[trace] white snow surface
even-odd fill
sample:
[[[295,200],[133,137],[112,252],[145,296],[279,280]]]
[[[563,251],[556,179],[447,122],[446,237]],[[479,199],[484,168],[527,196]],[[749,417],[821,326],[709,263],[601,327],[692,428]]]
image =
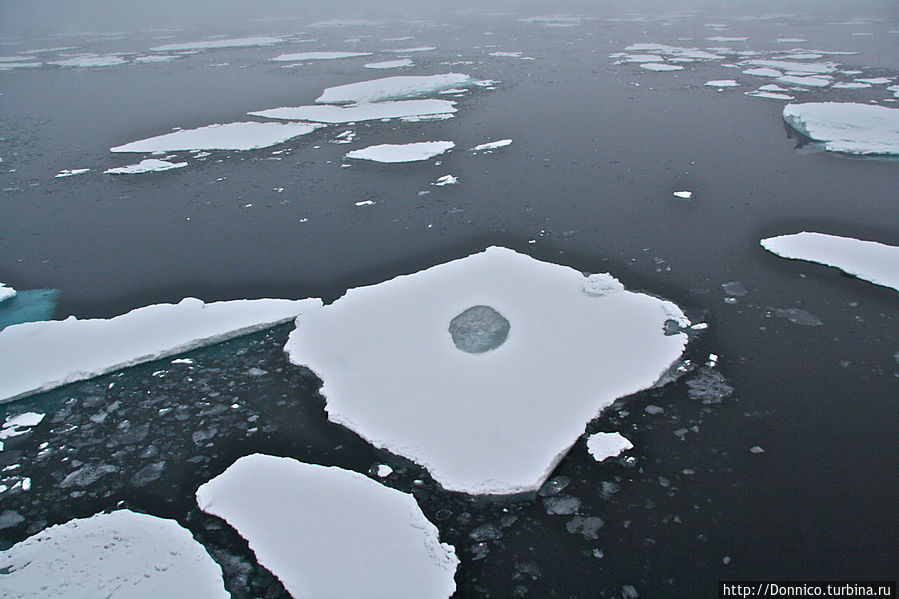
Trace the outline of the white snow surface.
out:
[[[409,99],[428,95],[452,88],[466,87],[476,82],[468,75],[453,73],[423,76],[397,76],[359,82],[328,88],[316,99],[316,103],[333,104],[362,103],[389,100]]]
[[[608,458],[617,456],[622,452],[633,448],[633,444],[629,440],[618,433],[599,432],[589,436],[586,443],[588,451],[596,461],[601,462]]]
[[[212,344],[291,320],[301,313],[314,310],[322,305],[319,299],[293,300],[271,299],[225,301],[207,304],[196,298],[187,298],[176,304],[157,304],[143,307],[110,319],[77,320],[74,316],[62,321],[29,322],[10,326],[0,331],[0,381],[0,403],[76,381]]]
[[[429,142],[418,142],[406,144],[380,144],[352,151],[346,154],[347,158],[360,159],[384,163],[399,163],[423,161],[444,153],[455,147],[454,143],[450,141],[431,141]]]
[[[10,568],[11,572],[2,574],[2,596],[6,598],[87,597],[126,597],[130,599],[195,599],[200,597],[212,599],[226,599],[230,596],[224,587],[221,569],[189,532],[174,521],[124,510],[120,510],[50,527],[0,553],[0,569]]]
[[[809,261],[834,267],[866,281],[899,290],[899,246],[892,246],[873,241],[868,241],[813,232],[802,232],[796,234],[774,237],[761,240],[762,247],[775,254],[785,258]]]
[[[444,488],[474,494],[509,494],[537,490],[585,429],[585,425],[616,399],[653,385],[681,354],[687,342],[686,334],[664,335],[664,323],[671,318],[688,327],[689,322],[676,305],[644,294],[627,292],[611,274],[585,275],[571,268],[543,262],[504,248],[492,247],[483,252],[368,287],[351,289],[333,304],[301,316],[284,349],[293,363],[307,366],[324,381],[322,392],[330,420],[348,427],[375,445],[421,463]],[[468,308],[487,305],[509,322],[508,337],[494,349],[477,354],[458,350],[449,331],[450,322]]]
[[[279,55],[270,60],[283,62],[313,60],[330,60],[366,56],[370,56],[371,52],[341,52],[337,51],[329,52],[324,51],[320,52],[309,52],[285,54]]]
[[[836,152],[863,155],[899,155],[899,109],[868,104],[854,103],[825,102],[819,103],[787,104],[783,110],[783,118],[786,123],[812,140],[823,143],[825,150]]]
[[[384,61],[364,64],[364,67],[371,69],[388,69],[404,67],[413,66],[414,62],[410,59],[397,59],[399,60]]]
[[[171,52],[243,47],[264,46],[272,45],[282,43],[285,39],[278,37],[256,37],[208,40],[195,42],[168,44],[151,48],[150,50],[154,52]]]
[[[16,290],[12,288],[1,282],[0,283],[0,302],[10,299],[16,295]]]
[[[344,106],[320,105],[276,108],[248,113],[252,116],[276,119],[310,121],[324,123],[345,123],[440,114],[456,113],[455,102],[437,99],[417,99],[357,104]]]
[[[150,172],[158,172],[181,168],[187,166],[188,162],[181,162],[175,163],[158,159],[145,159],[139,163],[121,167],[113,168],[103,171],[107,174],[113,174],[117,175],[126,174],[138,174]]]
[[[196,494],[199,509],[224,519],[246,539],[260,563],[278,577],[292,596],[320,599],[373,598],[445,599],[455,592],[454,575],[459,562],[452,546],[440,543],[437,528],[426,519],[412,495],[395,490],[358,473],[338,468],[303,463],[290,458],[254,454],[239,459],[222,474],[199,487]]]
[[[284,142],[295,137],[310,133],[323,125],[311,123],[282,123],[238,122],[225,124],[214,124],[194,129],[176,131],[110,148],[111,152],[153,153],[164,152],[203,150],[250,150],[270,147]]]

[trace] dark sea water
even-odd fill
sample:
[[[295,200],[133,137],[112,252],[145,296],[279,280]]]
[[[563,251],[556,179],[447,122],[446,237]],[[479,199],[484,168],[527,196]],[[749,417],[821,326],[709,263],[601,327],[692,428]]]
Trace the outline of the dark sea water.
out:
[[[597,464],[579,439],[553,475],[570,481],[560,494],[581,499],[578,515],[603,519],[595,539],[569,530],[573,515],[550,515],[543,496],[491,501],[443,491],[420,466],[372,447],[351,431],[328,423],[314,375],[289,363],[282,350],[290,325],[188,353],[194,364],[151,363],[0,406],[0,417],[32,409],[48,414],[31,434],[9,441],[0,456],[7,484],[27,475],[33,487],[0,493],[0,510],[18,511],[26,521],[0,531],[0,546],[8,546],[52,524],[122,506],[177,520],[192,531],[224,568],[228,590],[236,597],[287,596],[234,531],[197,509],[192,493],[242,455],[261,451],[368,473],[379,462],[395,468],[385,484],[414,494],[425,513],[460,556],[456,597],[627,597],[632,587],[642,597],[714,597],[722,579],[896,579],[899,364],[899,294],[823,266],[778,258],[758,246],[761,238],[809,230],[899,245],[899,166],[895,161],[844,157],[799,145],[780,119],[784,103],[742,94],[770,82],[725,66],[747,57],[684,64],[684,71],[655,73],[608,57],[637,42],[769,52],[796,49],[858,52],[824,56],[861,77],[899,77],[899,11],[890,3],[862,2],[840,8],[791,3],[692,9],[526,5],[386,10],[380,23],[312,27],[314,20],[379,15],[343,5],[290,14],[286,5],[266,16],[159,31],[131,24],[124,36],[50,34],[3,26],[0,55],[65,45],[100,54],[131,52],[211,36],[288,35],[317,41],[204,51],[161,63],[88,68],[41,67],[0,72],[0,280],[19,290],[59,289],[54,317],[110,317],[140,306],[192,296],[208,300],[273,297],[337,299],[347,288],[376,283],[498,245],[587,272],[611,272],[627,286],[672,300],[708,329],[692,340],[684,357],[697,365],[718,354],[715,368],[699,368],[666,386],[621,399],[585,430],[621,430],[636,446],[620,458]],[[115,177],[102,172],[144,157],[109,153],[108,148],[172,130],[249,119],[247,111],[312,104],[325,87],[384,76],[456,72],[499,82],[459,98],[454,119],[419,123],[373,122],[328,127],[267,150],[213,153],[171,172]],[[428,162],[397,165],[345,161],[344,153],[369,144],[453,140],[457,150]],[[797,101],[854,101],[896,106],[884,85],[857,90],[823,88],[797,93]],[[269,59],[281,53],[353,49],[374,55],[284,68]],[[364,69],[362,64],[402,57],[384,49],[434,45],[437,50],[410,54],[416,65],[398,72]],[[116,468],[82,485],[60,487],[62,479],[82,465]],[[506,138],[514,143],[491,154],[466,151],[474,145]],[[523,18],[563,14],[583,17],[563,27]],[[813,327],[784,317],[803,309],[822,323]],[[742,87],[717,91],[705,81],[736,78]],[[358,134],[352,145],[332,143],[347,128]],[[61,169],[91,168],[87,174],[54,179]],[[431,186],[446,173],[459,177],[458,185]],[[748,36],[741,42],[706,41],[711,36]],[[689,202],[671,196],[680,189],[695,193]],[[739,281],[746,295],[721,287]],[[776,42],[778,37],[804,37],[803,43]],[[520,51],[527,60],[490,54]]]

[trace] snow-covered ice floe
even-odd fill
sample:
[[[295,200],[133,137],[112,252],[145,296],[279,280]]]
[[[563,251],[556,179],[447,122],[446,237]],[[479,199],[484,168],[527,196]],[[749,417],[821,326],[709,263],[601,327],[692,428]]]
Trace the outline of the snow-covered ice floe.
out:
[[[367,160],[384,163],[401,163],[423,161],[444,153],[455,147],[454,143],[450,141],[431,141],[429,142],[418,142],[406,144],[380,144],[352,151],[346,154],[347,158]]]
[[[307,464],[288,458],[254,454],[239,459],[222,474],[199,487],[196,496],[200,509],[224,519],[245,538],[261,564],[278,577],[292,597],[343,598],[445,599],[455,592],[454,574],[459,563],[452,546],[440,543],[436,527],[426,519],[412,495],[395,490],[358,473],[339,468]]]
[[[212,344],[288,321],[300,314],[321,307],[319,299],[293,300],[271,299],[225,301],[207,304],[196,298],[187,298],[176,304],[159,304],[143,307],[110,319],[77,320],[74,316],[62,321],[29,322],[10,326],[0,332],[0,403],[72,382]]]
[[[4,283],[0,282],[0,302],[10,299],[16,295],[16,290],[8,286]]]
[[[862,155],[899,155],[899,109],[867,104],[852,103],[826,102],[820,103],[789,104],[783,108],[783,118],[786,123],[798,132],[814,141],[823,143],[825,149],[834,152]]]
[[[727,87],[736,87],[740,85],[737,81],[731,79],[727,80],[714,80],[708,81],[704,84],[705,86],[722,88]]]
[[[478,145],[470,149],[475,152],[482,151],[492,151],[510,145],[514,141],[511,139],[504,139],[493,142],[489,142]]]
[[[475,82],[469,75],[453,73],[422,76],[396,76],[348,84],[325,89],[321,96],[316,99],[316,103],[335,104],[363,103],[415,98],[439,92],[446,89],[467,87]]]
[[[317,60],[329,60],[349,58],[355,57],[370,56],[371,52],[326,52],[308,52],[284,54],[272,58],[271,61],[287,62],[294,61]]]
[[[794,234],[762,239],[760,243],[768,251],[785,258],[809,261],[837,268],[858,278],[899,291],[899,246],[892,246],[876,242],[812,232],[801,232]]]
[[[0,429],[0,440],[3,440],[24,434],[28,432],[43,421],[45,414],[33,412],[24,413],[7,417]],[[0,450],[2,450],[2,444],[0,444]]]
[[[436,99],[418,99],[357,104],[345,106],[321,105],[276,108],[248,113],[252,116],[284,120],[312,121],[322,123],[346,123],[363,121],[456,113],[455,102]]]
[[[158,159],[144,159],[140,163],[122,167],[112,168],[105,171],[105,174],[113,174],[117,175],[126,174],[138,174],[150,172],[160,172],[180,168],[187,166],[188,162],[181,162],[175,163]]]
[[[608,458],[616,456],[623,452],[633,448],[633,444],[629,440],[618,433],[599,432],[589,436],[586,441],[588,452],[596,461],[601,462]]]
[[[410,59],[397,59],[399,60],[384,61],[364,64],[364,67],[370,69],[389,69],[414,66],[414,62]]]
[[[374,444],[422,464],[445,489],[476,494],[507,494],[536,491],[583,432],[586,424],[617,399],[652,386],[682,353],[688,335],[665,328],[670,319],[685,327],[691,324],[675,304],[644,294],[629,292],[610,274],[585,275],[571,268],[543,262],[505,248],[492,247],[483,252],[372,286],[351,289],[334,303],[300,317],[284,349],[293,363],[307,366],[323,380],[322,392],[330,420],[348,427]]]
[[[189,532],[174,521],[124,510],[120,510],[50,527],[0,553],[0,595],[11,598],[78,597],[125,597],[137,599],[155,599],[161,597],[172,599],[218,598],[225,599],[230,596],[224,587],[221,569]]]
[[[250,150],[270,147],[311,132],[324,125],[309,123],[285,123],[237,122],[239,123],[215,124],[188,130],[180,130],[111,148],[111,152],[152,153],[165,152],[203,150]]]
[[[279,37],[264,37],[260,36],[256,37],[206,40],[195,42],[168,44],[154,47],[149,50],[156,52],[172,52],[204,50],[226,48],[251,47],[258,46],[266,46],[283,43],[284,39]]]

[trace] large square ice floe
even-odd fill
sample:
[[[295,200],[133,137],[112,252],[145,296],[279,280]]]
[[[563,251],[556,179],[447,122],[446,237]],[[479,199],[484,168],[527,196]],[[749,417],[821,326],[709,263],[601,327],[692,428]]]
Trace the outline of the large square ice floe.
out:
[[[322,303],[319,299],[293,300],[270,299],[225,301],[207,304],[196,298],[187,298],[176,304],[160,304],[143,307],[110,319],[77,320],[74,316],[62,321],[28,322],[7,327],[0,332],[0,403],[76,381],[219,342],[288,321],[306,311],[318,309]]]
[[[126,597],[130,599],[197,599],[227,599],[230,595],[224,588],[221,569],[189,532],[174,521],[124,510],[120,510],[51,527],[0,553],[0,596],[6,598],[85,597]]]
[[[689,322],[676,305],[645,294],[629,292],[610,274],[586,275],[568,267],[541,262],[503,247],[490,247],[487,251],[372,286],[352,289],[334,303],[299,317],[285,348],[292,363],[307,366],[322,379],[328,418],[353,430],[374,444],[420,463],[447,489],[475,494],[507,494],[536,491],[584,430],[585,425],[616,399],[652,386],[681,354],[688,339],[684,333],[664,334],[668,319],[687,327]]]
[[[198,488],[196,495],[200,509],[224,519],[246,539],[260,563],[278,577],[292,596],[320,599],[371,598],[446,599],[455,591],[454,575],[459,562],[452,546],[440,543],[436,527],[427,520],[411,495],[392,489],[358,473],[338,468],[307,464],[288,458],[254,454],[239,459],[222,474]]]
[[[359,82],[328,88],[316,99],[316,103],[333,104],[362,103],[416,98],[449,89],[466,87],[476,82],[470,77],[464,74],[448,73],[444,74],[421,76],[397,76]]]
[[[313,123],[282,123],[239,122],[224,124],[214,124],[194,129],[176,131],[110,148],[111,152],[153,153],[201,150],[250,150],[270,147],[311,132],[324,125]]]
[[[855,103],[826,102],[818,103],[787,104],[783,110],[783,119],[792,128],[814,141],[823,143],[825,150],[834,152],[863,155],[899,155],[899,109],[867,104]]]

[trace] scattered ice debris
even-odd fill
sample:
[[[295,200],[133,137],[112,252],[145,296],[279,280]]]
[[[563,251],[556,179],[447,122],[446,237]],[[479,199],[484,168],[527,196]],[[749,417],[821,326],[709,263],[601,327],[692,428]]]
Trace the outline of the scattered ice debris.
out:
[[[620,434],[616,432],[598,432],[589,436],[586,443],[588,451],[597,462],[601,462],[611,457],[616,457],[621,453],[633,448],[632,443]]]
[[[452,546],[439,542],[437,528],[426,519],[412,495],[392,489],[358,473],[338,468],[307,464],[288,458],[254,454],[239,459],[220,475],[199,487],[196,494],[199,509],[224,519],[246,539],[260,563],[279,578],[293,597],[338,597],[447,598],[455,591],[454,575],[459,562]]]
[[[676,71],[683,70],[683,66],[667,63],[650,62],[648,63],[639,64],[640,68],[652,71]]]
[[[701,367],[696,375],[686,380],[686,384],[688,388],[688,396],[692,399],[700,401],[704,404],[709,405],[718,404],[732,395],[735,389],[727,383],[725,378],[721,373],[714,369],[709,367]]]
[[[777,81],[789,84],[810,87],[826,87],[831,84],[831,80],[827,78],[815,76],[799,76],[785,75],[785,76],[777,78]]]
[[[775,69],[763,67],[757,68],[752,68],[741,71],[748,75],[760,77],[777,78],[781,77],[785,74],[783,72]]]
[[[414,62],[410,59],[397,59],[399,60],[384,61],[364,64],[364,67],[371,69],[389,69],[405,67],[414,66]]]
[[[304,52],[300,53],[282,54],[271,59],[272,61],[285,62],[312,60],[328,60],[349,58],[366,56],[370,56],[371,52]]]
[[[779,308],[774,310],[774,313],[777,317],[785,319],[796,325],[807,326],[820,326],[824,323],[819,318],[803,309],[794,308],[783,309]]]
[[[18,415],[8,416],[0,429],[0,439],[6,439],[24,434],[30,431],[30,429],[39,424],[43,419],[45,415],[43,413],[27,412]]]
[[[83,174],[90,171],[90,168],[82,168],[80,169],[64,169],[54,176],[56,178],[64,178],[77,175]]]
[[[566,523],[566,530],[572,534],[578,534],[589,540],[599,539],[598,531],[604,526],[603,520],[598,517],[590,517],[576,516]]]
[[[284,39],[280,37],[261,37],[256,37],[207,40],[195,42],[168,44],[151,48],[151,52],[174,52],[245,47],[266,46],[283,43]]]
[[[513,139],[504,139],[499,141],[483,143],[472,148],[470,150],[476,152],[480,151],[489,152],[502,147],[505,147],[512,144]]]
[[[453,73],[439,75],[421,76],[396,76],[348,84],[325,89],[322,95],[316,99],[316,103],[334,104],[363,103],[415,98],[435,93],[449,88],[466,87],[473,84],[474,80],[466,75]]]
[[[346,154],[347,158],[359,159],[385,163],[399,163],[423,161],[444,153],[455,147],[454,143],[450,141],[433,141],[431,142],[418,142],[406,144],[381,144],[352,151]]]
[[[738,297],[748,295],[748,290],[738,281],[732,281],[721,285],[724,292],[730,296],[734,296]]]
[[[863,155],[899,155],[899,109],[867,104],[852,103],[826,102],[820,103],[789,104],[783,108],[783,118],[786,123],[803,135],[814,141],[823,143],[825,150],[834,152]]]
[[[439,177],[436,182],[432,183],[432,185],[437,186],[442,186],[454,184],[458,184],[458,178],[450,174]]]
[[[714,80],[708,81],[704,84],[705,86],[722,88],[727,87],[736,87],[740,85],[737,81],[731,79],[727,80]]]
[[[145,159],[139,163],[121,167],[108,169],[103,173],[117,175],[138,174],[150,172],[160,172],[180,168],[187,166],[187,162],[181,162],[175,163],[163,160],[155,159]]]
[[[675,191],[672,195],[678,198],[686,200],[690,200],[693,196],[693,191],[684,190],[682,191]]]
[[[435,480],[449,490],[478,494],[506,494],[536,490],[583,432],[584,425],[616,399],[653,385],[680,355],[687,342],[686,333],[664,334],[665,322],[673,319],[686,328],[690,323],[674,303],[622,289],[599,296],[583,293],[584,274],[567,267],[543,262],[504,248],[490,247],[487,251],[368,287],[355,288],[327,307],[303,315],[284,348],[293,363],[307,366],[323,380],[322,392],[330,420],[352,429],[375,445],[405,456],[428,468]],[[452,320],[473,306],[488,306],[510,323],[507,339],[490,352],[474,353],[458,350],[449,327]]]
[[[406,117],[456,113],[455,102],[447,100],[433,99],[406,100],[356,104],[345,106],[319,105],[292,107],[284,107],[252,112],[249,115],[273,119],[311,121],[321,123],[346,123]]]
[[[1,282],[0,283],[0,302],[11,299],[16,295],[16,290],[12,288]]]
[[[124,510],[120,510],[50,527],[0,553],[0,566],[4,597],[30,598],[51,597],[123,597],[146,598],[157,597],[193,599],[198,597],[225,599],[230,596],[224,587],[221,568],[189,532],[174,521]]]
[[[309,133],[324,125],[313,123],[278,123],[238,122],[225,124],[215,124],[193,129],[176,131],[158,136],[137,141],[111,148],[110,152],[124,152],[145,153],[202,150],[250,150],[270,147],[284,142],[295,137]]]
[[[765,453],[765,450],[761,447],[756,445],[756,446],[751,447],[749,451],[754,454],[758,454]]]
[[[872,283],[899,290],[899,246],[892,246],[876,242],[812,232],[799,233],[763,239],[760,243],[768,251],[785,258],[809,261],[834,267],[854,276]]]
[[[113,66],[127,63],[126,60],[117,55],[108,55],[104,56],[90,55],[83,56],[77,56],[66,60],[49,62],[49,64],[65,67],[76,67],[80,68],[99,67]]]
[[[346,144],[351,143],[355,140],[356,134],[353,130],[346,130],[335,136],[335,138],[332,143],[339,144]]]
[[[317,309],[322,303],[317,299],[295,300],[266,299],[225,301],[206,304],[199,299],[187,298],[176,304],[159,304],[143,307],[110,319],[77,320],[74,316],[62,321],[33,322],[9,326],[0,332],[0,353],[4,358],[0,363],[0,404],[25,395],[130,366],[180,353],[196,347],[212,344],[291,320],[299,314]]]

